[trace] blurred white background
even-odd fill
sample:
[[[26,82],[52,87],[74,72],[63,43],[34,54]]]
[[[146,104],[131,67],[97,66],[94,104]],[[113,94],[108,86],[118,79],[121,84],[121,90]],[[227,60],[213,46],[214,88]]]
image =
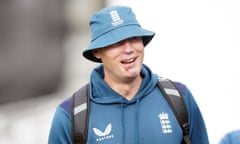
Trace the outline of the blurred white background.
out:
[[[240,1],[238,0],[184,0],[180,1],[176,0],[159,1],[153,0],[140,0],[136,1],[132,0],[106,0],[105,5],[112,5],[119,4],[131,6],[135,12],[142,27],[156,32],[156,36],[146,49],[145,63],[150,66],[155,73],[168,78],[185,83],[190,89],[198,103],[204,117],[209,134],[210,144],[217,144],[224,134],[235,129],[240,129],[239,120],[240,122],[240,107],[238,99],[240,95],[239,88],[240,74]],[[63,79],[59,90],[44,97],[34,98],[18,102],[0,105],[0,143],[9,144],[41,144],[46,143],[51,122],[56,106],[64,99],[69,96],[83,84],[87,81],[90,72],[94,64],[83,59],[81,52],[88,44],[90,36],[88,26],[88,19],[92,13],[103,6],[100,1],[97,2],[85,0],[70,0],[65,3],[64,8],[65,20],[70,28],[67,35],[64,40],[64,48]],[[24,6],[28,6],[29,1],[25,0]]]
[[[162,76],[185,83],[189,87],[198,103],[205,119],[209,134],[210,144],[217,144],[221,138],[225,133],[236,129],[240,129],[240,106],[239,101],[240,93],[239,89],[240,75],[240,0],[203,0],[199,1],[193,0],[169,0],[165,1],[143,0],[136,1],[130,0],[115,1],[108,0],[112,4],[120,3],[131,6],[137,14],[137,17],[141,23],[142,27],[156,32],[156,36],[146,50],[145,63],[150,66],[153,70]]]

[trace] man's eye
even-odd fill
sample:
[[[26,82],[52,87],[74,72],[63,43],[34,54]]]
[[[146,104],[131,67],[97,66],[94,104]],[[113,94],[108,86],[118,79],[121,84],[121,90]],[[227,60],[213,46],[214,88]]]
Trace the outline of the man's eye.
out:
[[[122,43],[122,41],[121,41],[119,42],[118,42],[112,45],[114,47],[120,46]]]
[[[133,42],[135,42],[141,40],[141,37],[135,37],[128,39]]]

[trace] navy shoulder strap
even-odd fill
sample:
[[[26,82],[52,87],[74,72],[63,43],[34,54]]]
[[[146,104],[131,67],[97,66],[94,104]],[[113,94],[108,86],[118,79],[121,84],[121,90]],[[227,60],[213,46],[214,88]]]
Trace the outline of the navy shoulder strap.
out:
[[[72,99],[73,97],[72,108],[72,140],[73,144],[82,144],[86,143],[87,134],[88,128],[88,124],[89,104],[89,84],[86,84],[75,93],[73,94]]]
[[[189,129],[188,118],[188,114],[184,99],[183,98],[180,92],[175,85],[171,80],[159,78],[158,85],[161,91],[168,102],[174,113],[183,131],[183,139],[182,144],[191,144],[191,141],[189,137]]]

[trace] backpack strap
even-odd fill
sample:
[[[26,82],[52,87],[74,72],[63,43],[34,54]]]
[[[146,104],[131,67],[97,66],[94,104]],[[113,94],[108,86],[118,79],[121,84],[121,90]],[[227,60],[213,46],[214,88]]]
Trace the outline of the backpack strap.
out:
[[[86,142],[88,128],[89,108],[89,84],[87,84],[84,86],[78,91],[73,95],[72,120],[72,140],[73,144],[85,144]],[[172,81],[165,79],[160,78],[157,84],[164,96],[168,102],[174,113],[183,131],[183,137],[182,144],[191,144],[191,141],[189,137],[189,133],[188,116],[187,110],[184,99],[183,98],[181,94]]]
[[[75,93],[74,94],[72,97],[73,97],[72,108],[72,140],[73,144],[85,144],[86,142],[88,128],[88,124],[89,106],[89,84],[86,84]]]
[[[178,90],[173,82],[167,79],[159,78],[158,83],[158,85],[161,91],[168,102],[174,113],[182,129],[183,133],[183,137],[182,144],[191,144],[191,141],[189,137],[189,129],[188,118],[188,114],[184,99],[183,98],[179,90]]]

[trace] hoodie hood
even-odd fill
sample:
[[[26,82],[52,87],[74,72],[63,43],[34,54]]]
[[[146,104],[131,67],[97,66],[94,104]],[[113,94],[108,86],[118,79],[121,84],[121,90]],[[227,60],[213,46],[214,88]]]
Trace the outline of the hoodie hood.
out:
[[[90,87],[91,89],[90,99],[94,102],[96,103],[107,104],[117,103],[126,104],[135,102],[145,96],[149,94],[156,86],[156,84],[158,80],[158,76],[154,74],[152,74],[151,70],[145,65],[142,66],[142,68],[141,73],[143,77],[143,81],[142,82],[139,90],[133,99],[130,100],[130,101],[126,99],[122,96],[116,92],[106,84],[104,80],[103,81],[104,76],[104,72],[103,65],[101,65],[96,68],[93,71],[91,75]]]

